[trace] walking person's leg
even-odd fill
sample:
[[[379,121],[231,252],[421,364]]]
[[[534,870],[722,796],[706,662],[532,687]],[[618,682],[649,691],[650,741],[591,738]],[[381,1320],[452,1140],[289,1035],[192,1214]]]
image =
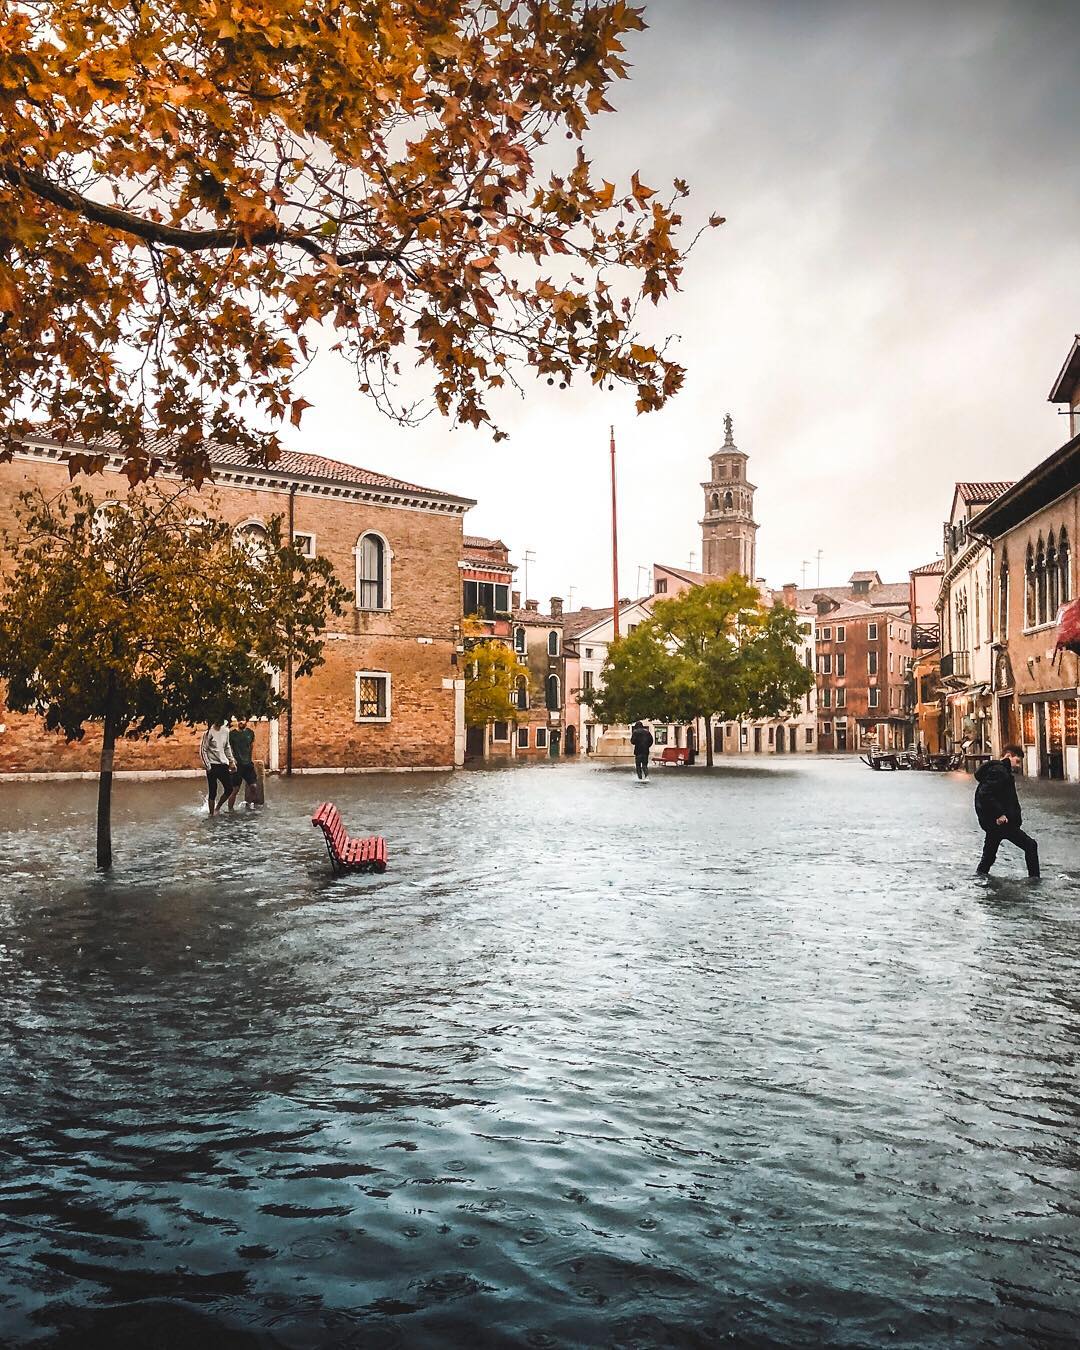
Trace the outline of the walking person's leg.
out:
[[[1019,828],[1014,828],[1005,833],[1004,838],[1024,852],[1029,877],[1039,877],[1041,873],[1037,842],[1023,830]]]
[[[639,781],[643,779],[643,766],[641,756],[635,756],[635,765],[636,775]]]
[[[231,790],[228,797],[227,805],[230,812],[234,810],[236,801],[243,779],[239,771],[230,774]]]
[[[1002,837],[1000,827],[985,830],[983,851],[977,869],[977,875],[988,875],[996,859]]]
[[[211,769],[207,769],[206,774],[208,790],[208,801],[209,813],[212,817],[215,813],[216,779]]]
[[[214,781],[214,791],[220,782],[221,794],[212,813],[218,813],[228,797],[231,787],[231,776],[227,765],[215,765],[213,769]]]

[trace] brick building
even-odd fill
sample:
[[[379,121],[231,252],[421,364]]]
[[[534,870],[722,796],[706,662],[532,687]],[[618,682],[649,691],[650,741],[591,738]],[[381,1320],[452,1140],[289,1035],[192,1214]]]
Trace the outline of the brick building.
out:
[[[928,754],[935,755],[943,752],[944,742],[942,708],[940,691],[941,633],[940,622],[936,607],[945,568],[944,558],[939,558],[911,570],[909,574],[909,612],[912,622],[912,707],[916,745]]]
[[[463,687],[456,661],[462,631],[459,562],[462,552],[462,518],[472,501],[319,456],[285,452],[271,468],[252,466],[237,450],[221,447],[211,450],[215,481],[196,496],[194,504],[256,536],[272,516],[281,516],[306,551],[328,558],[355,598],[326,640],[324,664],[310,677],[296,682],[291,713],[257,728],[256,754],[270,769],[300,772],[452,768],[464,755]],[[91,727],[83,741],[68,745],[60,734],[46,733],[37,718],[4,711],[0,715],[0,774],[96,773],[101,741]],[[52,496],[69,486],[66,450],[45,436],[26,440],[0,471],[0,529],[16,531],[14,511],[19,492],[36,486]],[[199,772],[198,730],[180,728],[171,737],[121,743],[117,752],[117,772]],[[122,499],[129,489],[109,442],[89,448],[109,454],[106,470],[84,482],[94,497]]]
[[[888,608],[853,599],[819,613],[816,628],[818,750],[824,753],[861,752],[873,746],[883,749],[902,748],[912,744],[912,720],[909,678],[912,660],[911,627],[906,606]]]
[[[514,596],[511,589],[516,568],[510,563],[508,546],[500,539],[467,535],[462,538],[463,554],[459,564],[462,592],[462,612],[471,629],[478,625],[481,631],[465,639],[466,653],[471,642],[496,640],[510,647]],[[495,721],[483,726],[468,727],[466,734],[466,757],[470,760],[513,757],[514,752],[513,727],[509,721]]]
[[[568,705],[577,708],[576,699],[570,699],[569,655],[565,635],[563,600],[559,597],[551,597],[549,613],[540,613],[538,600],[526,600],[524,606],[515,606],[513,618],[513,644],[520,663],[528,672],[528,681],[522,681],[519,705],[520,718],[515,731],[515,751],[519,758],[556,758],[562,755],[577,755],[579,734],[576,718],[567,720]]]

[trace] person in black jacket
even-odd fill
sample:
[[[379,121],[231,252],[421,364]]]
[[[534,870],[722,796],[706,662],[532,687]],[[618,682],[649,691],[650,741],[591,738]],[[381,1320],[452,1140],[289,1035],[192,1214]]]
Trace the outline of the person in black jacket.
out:
[[[653,734],[638,720],[633,727],[631,737],[631,743],[634,747],[636,772],[639,780],[648,780],[649,752],[654,743]]]
[[[988,875],[996,859],[1001,842],[1006,840],[1024,851],[1029,877],[1041,876],[1037,842],[1021,829],[1022,815],[1013,775],[1022,767],[1022,750],[1018,745],[1005,746],[1003,759],[988,761],[976,771],[975,809],[979,823],[985,834],[983,851],[977,870],[978,875]]]

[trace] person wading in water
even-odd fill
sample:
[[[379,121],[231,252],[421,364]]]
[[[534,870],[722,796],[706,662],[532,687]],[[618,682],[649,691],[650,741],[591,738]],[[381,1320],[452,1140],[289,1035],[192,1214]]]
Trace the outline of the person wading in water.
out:
[[[1022,749],[1017,745],[1006,746],[1002,760],[992,760],[978,768],[975,775],[978,784],[975,794],[975,809],[979,823],[985,834],[983,851],[977,870],[978,875],[988,875],[996,859],[1001,842],[1007,841],[1024,851],[1029,877],[1036,878],[1041,875],[1037,842],[1021,829],[1022,815],[1013,775],[1022,767]]]
[[[241,785],[255,790],[257,782],[257,776],[253,761],[252,753],[255,735],[246,718],[242,716],[238,718],[236,727],[229,732],[228,741],[232,757],[236,767],[232,790],[228,799],[228,810],[233,811]],[[251,802],[247,799],[251,794],[245,793],[245,806],[250,808]]]
[[[654,739],[651,732],[638,720],[633,727],[631,738],[631,743],[634,748],[636,773],[639,780],[643,781],[648,779],[649,752],[654,743]]]
[[[209,724],[200,741],[199,755],[207,774],[209,815],[216,814],[232,790],[235,767],[229,743],[229,732],[227,720],[217,724]],[[216,800],[218,783],[221,787],[221,796]]]

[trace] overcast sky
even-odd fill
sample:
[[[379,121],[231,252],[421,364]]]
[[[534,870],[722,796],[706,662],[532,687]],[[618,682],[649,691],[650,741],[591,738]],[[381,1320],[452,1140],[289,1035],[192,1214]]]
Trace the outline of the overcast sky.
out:
[[[349,371],[321,357],[304,387],[315,403],[289,444],[477,498],[465,530],[504,538],[517,562],[531,548],[529,592],[542,600],[559,593],[577,605],[610,602],[607,428],[614,421],[619,449],[621,592],[635,595],[650,563],[700,564],[701,481],[729,410],[757,492],[758,570],[773,585],[815,576],[819,548],[823,585],[875,566],[888,581],[937,555],[955,480],[1019,477],[1066,438],[1066,422],[1045,399],[1080,321],[1080,25],[1076,4],[1018,0],[656,0],[645,9],[651,27],[631,42],[632,77],[615,89],[616,115],[600,120],[588,148],[606,178],[638,169],[652,187],[682,175],[692,186],[687,218],[719,211],[729,223],[704,237],[688,263],[683,294],[658,312],[656,331],[678,332],[687,386],[661,413],[636,418],[631,394],[528,386],[525,402],[511,396],[494,406],[510,443],[430,419],[415,431],[396,428],[348,389]]]

